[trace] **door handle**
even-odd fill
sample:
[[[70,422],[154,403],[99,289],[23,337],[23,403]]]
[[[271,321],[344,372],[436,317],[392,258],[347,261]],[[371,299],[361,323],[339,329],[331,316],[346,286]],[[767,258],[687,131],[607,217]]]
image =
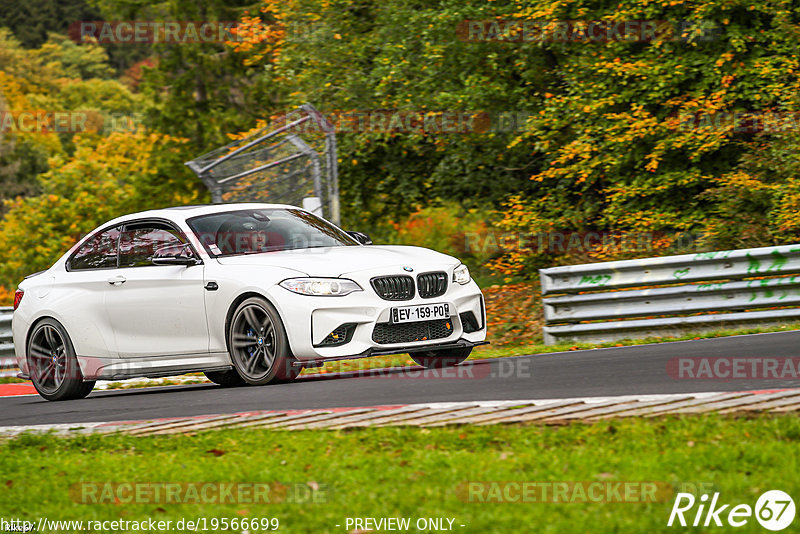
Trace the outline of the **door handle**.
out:
[[[118,275],[107,279],[108,283],[112,285],[120,285],[126,282],[127,279],[124,276]]]

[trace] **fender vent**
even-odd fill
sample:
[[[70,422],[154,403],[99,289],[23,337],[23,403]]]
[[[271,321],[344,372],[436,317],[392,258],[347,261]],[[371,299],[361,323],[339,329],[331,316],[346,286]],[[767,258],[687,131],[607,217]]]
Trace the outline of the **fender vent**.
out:
[[[351,341],[357,324],[355,323],[344,323],[331,332],[318,344],[314,347],[335,346],[346,344]]]
[[[470,333],[475,332],[481,329],[477,319],[472,311],[466,311],[468,312],[463,312],[459,315],[462,325],[463,331],[466,333]]]

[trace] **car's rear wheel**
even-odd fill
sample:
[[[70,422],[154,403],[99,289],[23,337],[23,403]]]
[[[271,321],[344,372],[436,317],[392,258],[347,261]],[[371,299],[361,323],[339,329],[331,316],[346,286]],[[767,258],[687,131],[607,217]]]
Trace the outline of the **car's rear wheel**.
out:
[[[232,362],[240,377],[248,384],[259,385],[292,380],[302,371],[291,352],[283,323],[276,309],[266,300],[260,297],[252,297],[245,300],[237,306],[230,323],[228,341]]]
[[[430,369],[439,369],[456,365],[461,363],[467,359],[472,351],[472,347],[459,348],[410,353],[409,355],[417,364]]]
[[[214,371],[204,372],[205,376],[214,383],[226,387],[234,387],[247,384],[246,383],[234,368],[227,371]]]
[[[53,401],[84,398],[90,393],[95,385],[95,381],[84,381],[78,363],[72,343],[65,329],[58,321],[48,318],[38,323],[31,335],[27,353],[27,359],[29,371],[34,387],[43,398]]]

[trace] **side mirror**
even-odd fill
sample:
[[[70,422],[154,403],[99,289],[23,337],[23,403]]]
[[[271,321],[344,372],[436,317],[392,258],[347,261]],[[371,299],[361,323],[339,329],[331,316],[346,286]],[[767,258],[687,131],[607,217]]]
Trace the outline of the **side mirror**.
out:
[[[371,238],[366,234],[361,232],[351,231],[347,231],[347,233],[362,245],[369,245],[373,244]]]
[[[178,265],[189,266],[196,265],[203,262],[199,258],[195,257],[189,245],[171,245],[160,248],[156,250],[151,261],[155,265]]]

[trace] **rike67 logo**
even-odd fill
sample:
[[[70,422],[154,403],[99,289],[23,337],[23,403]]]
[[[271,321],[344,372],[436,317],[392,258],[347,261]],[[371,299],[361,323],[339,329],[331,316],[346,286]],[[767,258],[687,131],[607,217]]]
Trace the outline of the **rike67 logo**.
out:
[[[715,492],[709,501],[709,494],[702,494],[698,499],[691,493],[677,493],[667,525],[671,527],[676,523],[684,527],[688,526],[697,527],[724,526],[741,527],[745,525],[755,516],[756,521],[764,528],[773,531],[785,530],[794,520],[796,511],[793,499],[786,493],[780,490],[771,490],[762,494],[757,500],[754,508],[747,504],[741,504],[733,505],[720,502],[720,492]]]

